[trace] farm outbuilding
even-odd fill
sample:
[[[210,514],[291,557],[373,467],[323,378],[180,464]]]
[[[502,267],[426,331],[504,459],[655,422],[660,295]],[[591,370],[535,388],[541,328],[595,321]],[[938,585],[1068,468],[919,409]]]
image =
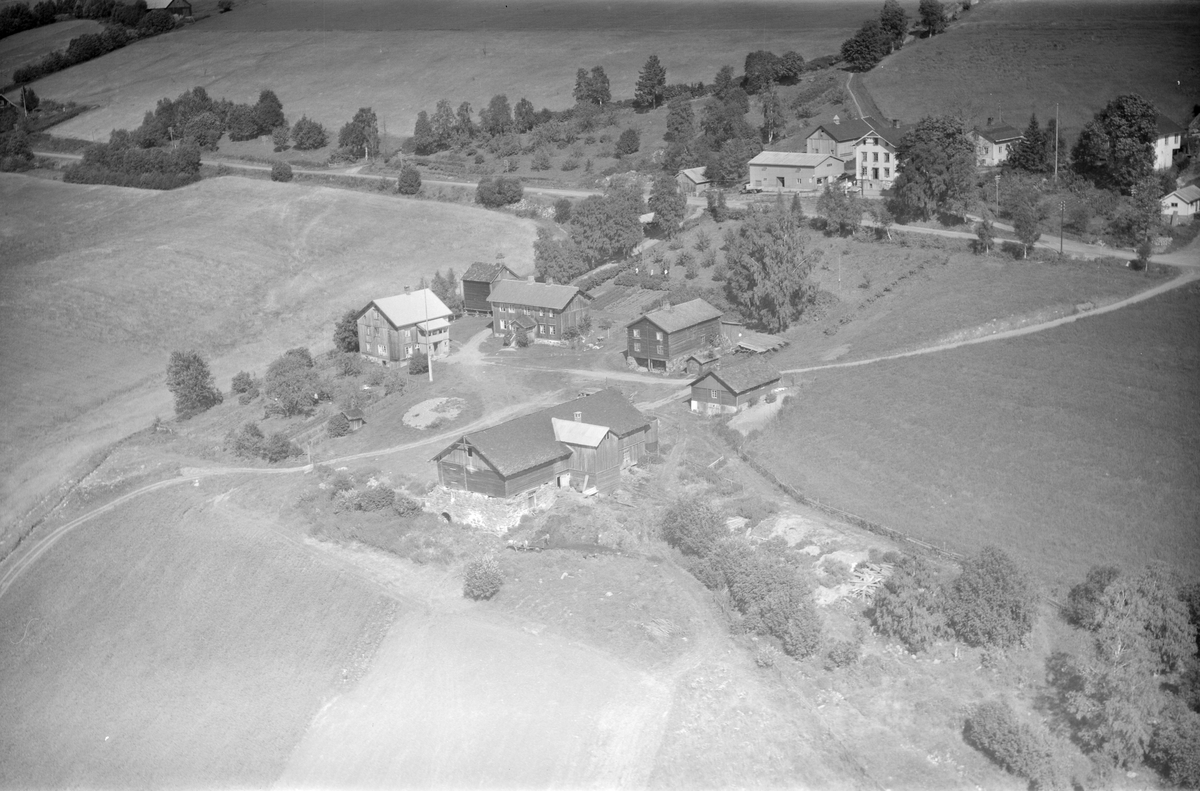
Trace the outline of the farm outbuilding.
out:
[[[700,195],[708,190],[712,185],[712,180],[706,176],[706,166],[701,166],[680,171],[676,178],[682,193],[686,196]]]
[[[801,191],[816,191],[833,182],[845,172],[846,161],[839,157],[829,154],[763,151],[749,161],[749,188],[762,191],[796,192]]]
[[[353,408],[341,411],[341,415],[347,419],[351,431],[357,431],[365,425],[365,416],[362,410],[358,408]]]
[[[188,0],[146,0],[146,6],[148,11],[159,10],[165,10],[177,16],[187,16],[189,17],[193,15],[192,7]]]
[[[1171,192],[1160,199],[1164,220],[1173,225],[1191,222],[1200,210],[1200,186],[1190,185]]]
[[[710,371],[691,383],[690,411],[708,414],[735,413],[745,408],[758,398],[765,395],[779,383],[781,376],[774,368],[756,361],[744,364]]]
[[[445,357],[450,351],[449,328],[453,313],[430,289],[420,289],[414,292],[373,300],[358,313],[359,352],[386,362],[398,362],[409,359],[418,351],[426,352],[433,358]]]
[[[645,314],[627,325],[627,359],[652,372],[672,372],[686,365],[689,355],[720,346],[722,312],[702,299],[698,298],[678,305],[673,305]]]
[[[432,459],[438,466],[439,485],[449,489],[480,493],[493,498],[525,498],[531,507],[540,500],[535,492],[543,487],[558,488],[572,487],[585,492],[607,492],[619,486],[621,469],[640,463],[647,452],[657,448],[657,422],[641,414],[618,390],[608,389],[462,436]]]
[[[503,279],[520,280],[521,278],[507,266],[501,263],[476,262],[461,276],[463,307],[467,314],[490,314],[493,306],[488,302],[494,283]]]
[[[505,337],[519,318],[527,324],[529,319],[533,319],[535,330],[529,337],[536,342],[559,342],[568,329],[579,328],[587,318],[589,297],[574,286],[540,283],[531,281],[502,279],[494,282],[488,300],[493,312],[493,334]]]

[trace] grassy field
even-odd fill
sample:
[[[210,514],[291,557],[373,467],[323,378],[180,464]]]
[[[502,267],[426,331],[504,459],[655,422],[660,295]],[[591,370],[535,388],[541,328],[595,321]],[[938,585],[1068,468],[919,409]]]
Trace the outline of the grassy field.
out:
[[[6,85],[10,82],[13,71],[21,66],[37,60],[52,51],[65,48],[71,39],[84,34],[101,32],[102,27],[99,22],[92,20],[70,20],[32,29],[0,40],[0,85]]]
[[[494,260],[499,252],[520,272],[531,267],[533,222],[467,207],[330,189],[231,178],[211,180],[170,193],[60,183],[8,175],[0,180],[0,199],[7,208],[0,221],[6,251],[0,281],[5,301],[0,333],[6,340],[0,360],[0,394],[3,398],[0,470],[3,523],[7,528],[74,465],[97,449],[173,410],[161,378],[170,350],[195,347],[207,353],[222,389],[239,369],[262,371],[282,350],[300,345],[328,348],[332,320],[347,308],[401,289],[449,265],[463,272],[473,260]]]
[[[1116,312],[1029,336],[919,358],[805,375],[798,397],[781,412],[778,425],[751,442],[751,449],[803,492],[903,531],[969,553],[988,543],[1005,547],[1061,593],[1093,563],[1117,563],[1130,568],[1156,558],[1170,562],[1186,573],[1200,567],[1200,544],[1195,531],[1200,498],[1196,488],[1200,442],[1194,406],[1199,401],[1200,292],[1195,285]]]
[[[0,601],[0,692],[7,704],[0,722],[0,785],[7,787],[266,787],[278,776],[318,708],[361,672],[392,617],[378,589],[317,560],[303,548],[265,527],[266,520],[244,520],[231,516],[214,497],[230,487],[182,487],[141,500],[106,515],[60,542]]]
[[[36,82],[38,94],[97,105],[97,109],[56,128],[56,134],[85,138],[106,136],[112,128],[135,127],[159,99],[201,84],[211,95],[252,102],[264,86],[276,91],[291,121],[306,113],[336,131],[361,106],[372,106],[390,133],[409,135],[419,110],[432,112],[441,97],[482,109],[493,94],[506,93],[512,103],[525,96],[539,107],[564,108],[572,104],[575,70],[603,64],[616,98],[631,96],[638,72],[650,54],[658,54],[671,81],[710,81],[724,63],[740,68],[748,51],[795,49],[808,58],[833,53],[863,18],[875,14],[873,2],[788,4],[777,2],[730,5],[713,3],[701,9],[685,3],[629,4],[617,13],[606,3],[571,3],[567,12],[547,13],[544,4],[529,4],[506,24],[498,21],[500,7],[482,3],[432,4],[356,3],[332,12],[305,0],[239,3],[234,12],[208,18],[191,27],[142,42]],[[609,25],[592,18],[611,17]]]
[[[1191,2],[1048,2],[989,0],[964,15],[948,32],[932,39],[913,42],[865,75],[865,86],[886,116],[913,121],[930,114],[967,110],[981,125],[990,115],[1023,129],[1034,110],[1042,123],[1054,116],[1055,102],[1059,103],[1061,126],[1072,135],[1114,96],[1137,91],[1178,123],[1185,124],[1200,94],[1200,18]]]

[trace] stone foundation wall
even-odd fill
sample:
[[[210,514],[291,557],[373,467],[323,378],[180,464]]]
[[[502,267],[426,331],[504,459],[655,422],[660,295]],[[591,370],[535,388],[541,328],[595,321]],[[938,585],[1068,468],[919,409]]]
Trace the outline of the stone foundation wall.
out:
[[[455,523],[503,535],[518,524],[524,513],[550,508],[557,499],[558,489],[551,483],[512,498],[493,498],[483,494],[437,486],[424,497],[424,509],[437,513],[447,513]]]

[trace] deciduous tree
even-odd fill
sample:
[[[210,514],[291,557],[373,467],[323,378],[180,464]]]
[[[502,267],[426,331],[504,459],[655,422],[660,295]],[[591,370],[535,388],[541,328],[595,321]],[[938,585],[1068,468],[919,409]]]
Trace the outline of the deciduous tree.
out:
[[[905,214],[928,219],[934,212],[949,211],[962,213],[966,210],[975,176],[975,156],[974,147],[961,122],[948,116],[925,117],[911,130],[904,135],[897,151],[898,173],[894,186],[895,195]]]
[[[640,147],[640,135],[637,129],[633,128],[626,128],[619,136],[615,146],[615,152],[618,157],[627,156],[637,152]]]
[[[880,25],[890,42],[892,50],[901,48],[907,35],[910,23],[908,13],[897,0],[885,0],[879,19]]]
[[[463,102],[459,106],[456,112],[455,134],[459,139],[464,141],[472,139],[475,135],[477,130],[472,117],[472,109],[469,102]]]
[[[215,384],[215,379],[201,355],[196,351],[173,351],[166,370],[166,382],[168,390],[174,395],[176,414],[181,418],[185,419],[204,411],[222,402],[223,398],[222,394]]]
[[[923,558],[905,555],[895,567],[892,573],[877,591],[870,616],[875,627],[881,635],[898,639],[913,653],[927,650],[938,640],[950,636],[945,613],[945,599],[934,568]]]
[[[481,115],[481,122],[483,130],[487,135],[498,136],[507,134],[513,130],[512,112],[506,95],[495,95],[491,100],[487,108]]]
[[[534,252],[535,270],[539,278],[546,282],[566,284],[588,271],[587,266],[574,243],[570,238],[563,240],[555,239],[550,231],[544,227],[538,229],[537,238],[534,243]]]
[[[372,108],[364,107],[357,111],[351,121],[344,125],[339,133],[338,147],[351,149],[355,151],[362,151],[365,157],[372,157],[377,155],[379,150],[379,134],[377,117]]]
[[[609,79],[602,66],[598,65],[593,67],[590,73],[588,82],[589,88],[589,100],[601,106],[608,104],[611,100],[611,89]]]
[[[453,109],[449,101],[445,99],[440,99],[437,104],[434,114],[431,119],[431,125],[436,147],[440,150],[448,148],[452,145],[455,134],[455,127],[456,121]]]
[[[690,101],[684,97],[677,97],[668,104],[667,129],[663,139],[668,142],[683,142],[690,141],[696,134],[694,113]]]
[[[1012,220],[1014,231],[1023,246],[1024,257],[1028,258],[1028,248],[1037,242],[1041,235],[1041,225],[1047,215],[1046,205],[1039,190],[1033,184],[1018,184],[1011,189],[1006,201],[1008,210]]]
[[[803,57],[798,53],[794,51],[787,51],[781,57],[778,66],[778,81],[792,83],[796,82],[803,73],[805,69],[805,62]]]
[[[275,409],[285,416],[310,413],[323,388],[320,378],[314,369],[311,357],[307,349],[290,350],[270,364],[264,378],[264,396],[273,402]]]
[[[413,134],[413,151],[419,155],[426,155],[434,153],[437,149],[437,139],[426,111],[420,110],[416,119]]]
[[[349,308],[335,323],[333,338],[335,348],[342,352],[351,353],[359,351],[359,339],[357,321],[359,310],[355,308]]]
[[[922,25],[930,36],[942,33],[946,28],[945,6],[938,0],[920,0],[918,14]]]
[[[611,186],[603,196],[590,196],[573,207],[570,234],[584,260],[593,266],[603,261],[624,257],[645,237],[639,218],[644,211],[640,189],[635,185],[627,187]]]
[[[302,116],[291,129],[291,137],[296,149],[301,150],[314,150],[324,147],[328,142],[328,136],[326,130],[317,122]]]
[[[778,95],[773,86],[769,86],[761,92],[761,99],[763,118],[763,124],[760,130],[764,142],[770,144],[782,133],[786,124],[786,118],[783,111],[783,107]]]
[[[727,274],[726,293],[731,302],[752,322],[770,332],[782,332],[799,317],[815,295],[815,286],[808,278],[817,255],[808,249],[806,237],[791,212],[780,206],[769,210],[755,209],[750,211],[742,226],[725,234]]]
[[[526,97],[519,100],[514,109],[514,128],[517,133],[524,133],[530,131],[536,125],[537,121],[536,111],[532,103]]]
[[[863,23],[855,35],[843,42],[841,49],[842,58],[852,70],[862,72],[869,71],[892,50],[892,40],[875,19]]]
[[[273,91],[265,89],[260,92],[259,98],[254,107],[254,114],[259,134],[268,134],[272,130],[286,124],[282,104]]]
[[[751,52],[746,56],[744,67],[744,90],[751,95],[756,94],[774,84],[778,79],[780,67],[780,58],[773,53],[765,50]]]
[[[669,238],[676,235],[686,214],[687,205],[685,196],[680,192],[678,181],[668,173],[662,173],[655,177],[648,203],[648,209],[655,214],[654,225],[661,233]]]
[[[1006,553],[996,547],[985,547],[979,554],[964,561],[961,572],[951,585],[947,597],[947,612],[949,624],[959,638],[970,645],[1006,647],[1018,644],[1031,632],[1037,613],[1037,595],[1031,579]]]
[[[826,222],[829,229],[834,230],[843,235],[854,232],[861,226],[863,207],[857,195],[849,193],[840,186],[826,184],[825,188],[817,203],[817,212]]]

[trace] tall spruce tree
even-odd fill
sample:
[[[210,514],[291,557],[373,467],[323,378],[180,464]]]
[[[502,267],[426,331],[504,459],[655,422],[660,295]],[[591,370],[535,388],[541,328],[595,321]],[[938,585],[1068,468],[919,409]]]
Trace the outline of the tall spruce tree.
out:
[[[644,108],[657,108],[663,99],[666,83],[666,71],[656,55],[651,55],[641,71],[635,87],[635,105]]]

